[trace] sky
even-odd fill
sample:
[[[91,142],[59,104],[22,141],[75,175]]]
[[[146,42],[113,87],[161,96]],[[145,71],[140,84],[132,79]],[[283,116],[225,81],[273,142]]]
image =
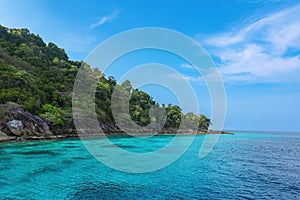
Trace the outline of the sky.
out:
[[[206,1],[202,0],[186,1],[160,1],[156,0],[150,1],[141,0],[123,1],[110,0],[106,1],[46,0],[42,1],[36,0],[0,0],[0,24],[10,28],[27,28],[32,32],[41,36],[45,42],[52,42],[65,49],[71,60],[84,60],[97,45],[115,34],[135,28],[150,27],[159,27],[171,29],[182,33],[190,37],[199,43],[212,58],[221,74],[226,92],[226,117],[223,129],[233,130],[300,131],[300,8],[300,3],[295,0],[232,0],[222,1],[214,0]],[[198,73],[184,60],[168,53],[151,50],[133,53],[118,59],[104,74],[115,76],[117,80],[132,67],[146,63],[152,62],[165,64],[179,71],[192,86],[197,94],[201,113],[210,116],[211,112],[211,102],[208,90]],[[152,95],[160,103],[178,103],[176,96],[166,88],[162,88],[154,85],[149,85],[141,88]],[[171,76],[168,80],[173,81]]]

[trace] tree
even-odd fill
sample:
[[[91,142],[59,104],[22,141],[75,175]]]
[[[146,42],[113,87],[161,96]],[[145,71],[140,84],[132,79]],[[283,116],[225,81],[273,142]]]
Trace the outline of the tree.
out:
[[[176,105],[168,104],[168,106],[166,108],[167,117],[165,126],[163,127],[168,128],[179,128],[181,120],[182,115],[181,109],[180,107]]]
[[[208,129],[211,124],[211,120],[205,116],[204,115],[200,115],[199,122],[198,130],[208,130]]]
[[[61,109],[55,106],[53,106],[49,104],[44,104],[41,108],[41,117],[42,117],[47,121],[56,125],[64,125],[63,120],[61,114]]]

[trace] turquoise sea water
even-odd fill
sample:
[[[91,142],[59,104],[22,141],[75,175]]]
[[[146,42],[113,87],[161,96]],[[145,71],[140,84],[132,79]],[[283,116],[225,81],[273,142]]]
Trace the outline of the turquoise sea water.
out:
[[[300,135],[294,134],[268,134],[246,133],[237,133],[233,135],[222,135],[212,152],[203,159],[199,159],[198,154],[204,135],[198,135],[189,149],[179,160],[160,170],[144,174],[130,174],[114,170],[100,163],[86,150],[80,140],[76,139],[20,143],[0,143],[0,199],[128,199],[186,199],[190,198],[199,199],[300,199]],[[110,139],[115,143],[130,151],[142,152],[144,147],[148,149],[155,145],[162,146],[170,142],[173,136],[156,136],[148,140],[143,140],[132,138],[117,137]]]

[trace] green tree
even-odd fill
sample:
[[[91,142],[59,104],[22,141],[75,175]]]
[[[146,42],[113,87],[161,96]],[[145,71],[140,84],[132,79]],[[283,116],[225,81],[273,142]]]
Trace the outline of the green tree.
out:
[[[174,105],[169,104],[165,109],[166,109],[167,117],[166,122],[164,128],[179,128],[181,122],[181,118],[183,114],[182,114],[180,106]]]
[[[201,130],[208,130],[208,129],[211,124],[211,120],[205,116],[204,115],[200,115],[199,120],[199,124],[198,129]]]
[[[64,125],[63,120],[61,114],[61,109],[55,106],[48,104],[43,104],[41,108],[41,112],[40,116],[44,118],[47,121],[52,123],[56,125]]]

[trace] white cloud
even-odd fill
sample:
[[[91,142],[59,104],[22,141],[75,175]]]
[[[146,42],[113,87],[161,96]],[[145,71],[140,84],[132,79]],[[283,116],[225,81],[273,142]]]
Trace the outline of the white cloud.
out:
[[[196,76],[191,76],[175,73],[171,73],[173,74],[168,74],[167,77],[174,80],[179,80],[192,81],[196,82],[201,81],[203,81],[203,78],[201,76],[195,77]]]
[[[117,13],[115,10],[114,12],[107,16],[104,16],[99,19],[98,22],[90,25],[90,28],[94,28],[98,26],[102,25],[107,22],[109,22],[115,18],[117,14]]]
[[[291,77],[295,77],[296,72],[300,77],[300,5],[273,13],[249,24],[238,30],[234,30],[207,38],[204,42],[214,55],[220,59],[219,67],[225,79],[231,81],[265,81],[269,82],[280,81],[291,81]]]
[[[181,67],[183,68],[190,69],[194,69],[196,68],[192,65],[188,64],[184,63],[186,64],[182,64]]]

